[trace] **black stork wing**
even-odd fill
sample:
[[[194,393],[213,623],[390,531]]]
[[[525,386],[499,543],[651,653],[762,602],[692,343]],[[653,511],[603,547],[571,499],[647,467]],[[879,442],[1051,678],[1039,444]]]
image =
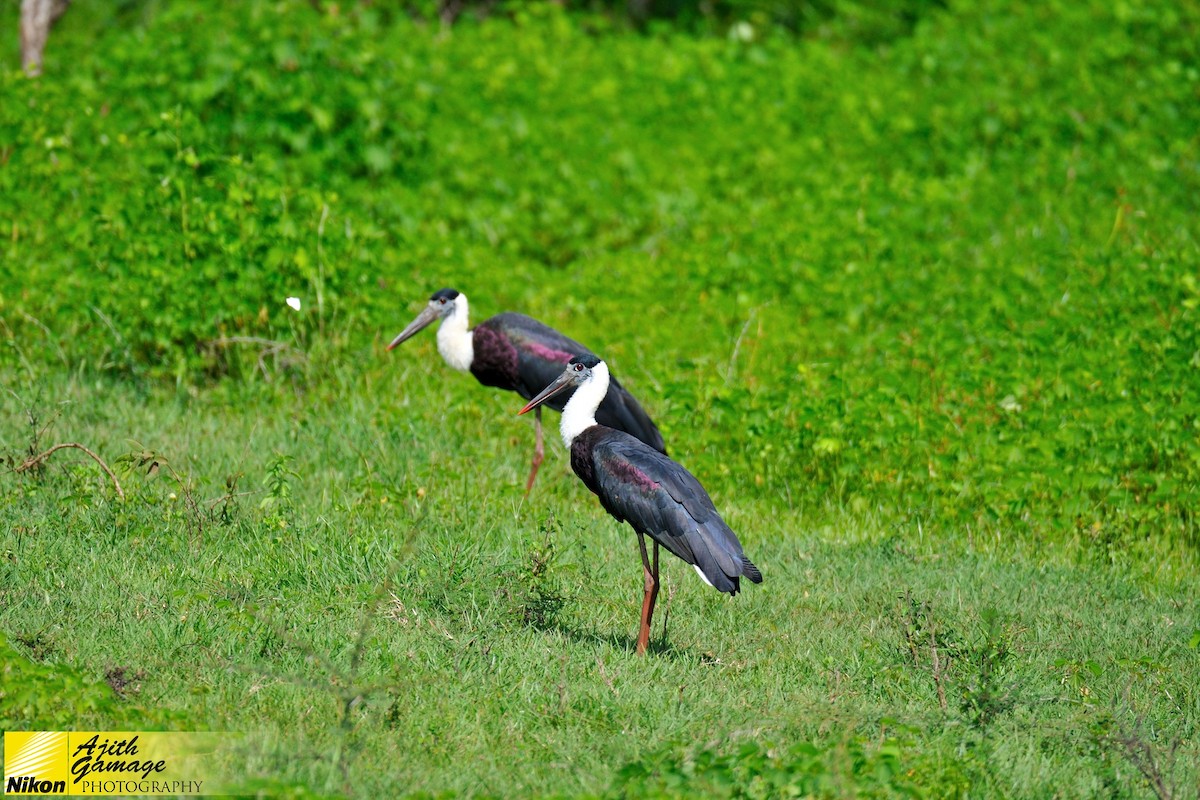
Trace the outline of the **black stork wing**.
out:
[[[720,591],[737,594],[742,575],[757,583],[762,581],[761,573],[745,555],[736,534],[723,521],[707,493],[695,477],[674,461],[624,433],[595,426],[578,436],[572,447],[572,466],[592,491],[597,494],[606,510],[619,520],[629,522],[637,531],[647,534],[684,561],[697,567],[709,583]]]
[[[540,322],[525,315],[509,312],[494,316],[479,325],[504,339],[516,351],[516,391],[528,401],[560,376],[567,363],[573,356],[594,355],[588,348]],[[665,446],[661,435],[653,421],[636,400],[614,377],[607,395],[597,410],[596,419],[599,424],[626,432],[664,454]],[[564,394],[547,401],[546,405],[561,412],[570,395]]]
[[[569,360],[578,355],[593,355],[589,349],[540,322],[525,315],[510,312],[496,315],[481,323],[478,327],[488,329],[502,337],[516,352],[516,389],[526,400],[530,399],[560,376]],[[561,412],[569,395],[560,395],[548,400],[545,404]]]

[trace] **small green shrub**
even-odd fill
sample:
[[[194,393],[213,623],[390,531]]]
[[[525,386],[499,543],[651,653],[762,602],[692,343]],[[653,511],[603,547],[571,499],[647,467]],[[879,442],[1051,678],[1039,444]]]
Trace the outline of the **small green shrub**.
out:
[[[909,760],[912,754],[906,742],[892,737],[871,741],[854,736],[846,741],[821,743],[803,742],[785,745],[749,741],[725,753],[706,748],[681,752],[676,747],[646,756],[621,768],[606,796],[624,798],[674,798],[703,796],[712,798],[841,797],[849,786],[858,797],[923,797],[923,793],[909,780]]]
[[[111,670],[108,678],[89,676],[65,665],[32,661],[0,632],[0,728],[7,730],[144,730],[167,729],[186,724],[187,716],[178,712],[153,708],[128,700],[114,689],[115,669]],[[33,637],[31,644],[37,645],[38,637]]]

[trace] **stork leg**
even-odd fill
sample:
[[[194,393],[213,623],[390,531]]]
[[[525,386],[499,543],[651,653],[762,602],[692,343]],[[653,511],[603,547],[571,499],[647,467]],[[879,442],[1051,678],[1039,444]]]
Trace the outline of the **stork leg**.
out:
[[[542,424],[541,420],[542,410],[540,406],[535,409],[536,446],[530,474],[529,475],[525,492],[526,496],[530,493],[536,477],[538,470],[544,459],[544,444]]]
[[[648,646],[651,629],[651,621],[654,608],[659,589],[659,546],[657,541],[653,541],[653,556],[652,563],[648,557],[644,534],[639,532],[639,545],[644,569],[645,589],[642,611],[641,624],[637,641],[636,652],[640,655],[644,655]]]

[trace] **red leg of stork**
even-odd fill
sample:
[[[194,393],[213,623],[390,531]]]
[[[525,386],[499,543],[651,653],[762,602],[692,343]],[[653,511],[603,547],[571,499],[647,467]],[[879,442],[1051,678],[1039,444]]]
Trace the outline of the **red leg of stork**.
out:
[[[651,628],[651,621],[654,608],[659,589],[659,546],[657,541],[653,541],[653,563],[648,557],[644,534],[639,533],[639,545],[644,568],[645,588],[642,611],[641,624],[637,641],[636,651],[638,655],[644,655],[648,646]]]
[[[544,459],[544,447],[543,432],[541,418],[541,408],[539,405],[535,410],[536,446],[531,471],[528,478],[525,493],[527,497],[530,492],[536,477],[538,470]]]

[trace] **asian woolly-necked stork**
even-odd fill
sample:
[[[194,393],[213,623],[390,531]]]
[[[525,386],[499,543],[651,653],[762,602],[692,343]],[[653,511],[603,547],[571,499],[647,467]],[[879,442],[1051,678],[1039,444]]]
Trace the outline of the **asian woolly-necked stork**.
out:
[[[563,410],[560,435],[571,453],[571,467],[587,487],[598,496],[603,507],[619,521],[628,521],[638,534],[646,588],[636,652],[644,655],[649,641],[651,619],[659,588],[658,551],[659,544],[692,566],[707,584],[731,595],[739,593],[741,576],[760,584],[763,575],[744,553],[738,538],[720,516],[706,491],[692,474],[664,454],[625,433],[599,423],[597,410],[610,384],[608,365],[591,354],[572,358],[564,372],[518,412],[523,414],[556,396],[574,390]],[[645,534],[653,539],[653,560],[648,559]]]
[[[469,305],[465,295],[447,287],[435,292],[424,309],[386,348],[390,351],[436,320],[442,320],[436,335],[438,351],[449,366],[460,371],[470,371],[481,384],[517,392],[527,400],[561,373],[564,366],[575,356],[596,357],[588,348],[530,317],[515,313],[501,313],[486,320],[472,329],[468,328]],[[596,418],[606,426],[628,433],[654,450],[665,453],[663,439],[654,423],[631,394],[614,379],[608,391],[600,395],[602,401],[595,410]],[[536,416],[536,448],[525,492],[530,491],[545,454],[540,407]],[[566,397],[547,404],[561,412]]]

